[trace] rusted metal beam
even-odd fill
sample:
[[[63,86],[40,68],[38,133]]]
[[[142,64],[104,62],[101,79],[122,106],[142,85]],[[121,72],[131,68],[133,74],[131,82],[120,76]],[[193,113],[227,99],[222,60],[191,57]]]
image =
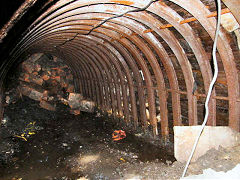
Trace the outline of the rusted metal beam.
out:
[[[219,40],[217,45],[218,51],[222,60],[228,84],[229,105],[229,126],[234,129],[238,131],[240,130],[240,103],[236,102],[236,100],[239,96],[239,85],[238,76],[233,75],[233,74],[237,74],[237,70],[232,50],[230,45],[225,34],[222,32],[219,36]],[[188,0],[184,1],[176,0],[170,0],[173,2],[179,5],[188,11],[196,18],[209,34],[212,39],[214,39],[216,26],[216,20],[212,18],[204,18],[211,13],[209,11],[199,0]]]

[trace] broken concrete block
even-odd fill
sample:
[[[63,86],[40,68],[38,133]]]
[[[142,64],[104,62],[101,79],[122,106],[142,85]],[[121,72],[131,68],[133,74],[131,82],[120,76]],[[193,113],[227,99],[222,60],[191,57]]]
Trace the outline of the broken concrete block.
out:
[[[29,81],[33,83],[37,84],[41,86],[43,85],[43,79],[38,75],[30,74],[29,77]]]
[[[42,99],[43,95],[44,94],[34,89],[33,88],[28,96],[30,98],[34,100],[39,101]]]
[[[40,106],[41,107],[47,110],[52,111],[56,111],[56,105],[54,104],[52,104],[46,101],[42,100],[41,100],[39,104]]]
[[[46,91],[45,93],[44,89],[41,88],[41,86],[34,85],[29,83],[24,83],[22,82],[19,86],[18,88],[20,92],[20,94],[27,96],[32,99],[38,101],[40,101],[45,95],[46,97]]]
[[[28,59],[27,61],[34,63],[35,62],[41,58],[42,55],[43,57],[43,53],[38,53],[31,55]]]
[[[22,73],[19,78],[19,80],[27,82],[30,82],[29,78],[29,74],[25,73]]]
[[[35,66],[35,71],[39,72],[41,69],[41,65],[37,64]]]
[[[70,93],[68,99],[68,103],[71,109],[79,109],[80,107],[80,102],[83,98],[83,96],[81,94],[77,93]]]
[[[228,32],[232,32],[239,28],[239,25],[235,18],[231,13],[226,13],[228,14],[222,14],[221,17],[221,24]]]
[[[33,63],[27,62],[23,62],[22,65],[22,69],[27,73],[32,73],[35,69],[35,67]]]
[[[74,92],[74,86],[70,84],[69,83],[67,90],[67,92],[72,93]]]
[[[21,99],[21,94],[17,86],[16,88],[14,88],[6,92],[5,93],[5,102],[6,104],[4,105],[8,105],[13,103],[13,104],[17,102],[19,99],[20,97]]]
[[[232,147],[240,144],[239,139],[240,141],[240,134],[237,132],[226,126],[206,126],[203,131],[199,140],[199,142],[196,148],[196,150],[193,156],[192,161],[193,162],[203,155],[209,150],[213,148],[218,149],[220,145],[224,148]],[[193,145],[201,127],[202,126],[175,126],[174,129],[174,155],[177,160],[178,161],[182,162],[186,162],[188,159],[192,150]]]
[[[95,102],[88,100],[81,100],[80,105],[80,110],[84,112],[88,112],[93,113],[95,108]]]

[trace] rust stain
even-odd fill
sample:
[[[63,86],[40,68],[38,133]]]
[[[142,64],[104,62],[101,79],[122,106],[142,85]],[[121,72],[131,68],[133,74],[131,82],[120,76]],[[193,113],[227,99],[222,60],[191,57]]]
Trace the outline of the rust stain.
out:
[[[134,32],[132,32],[131,35],[132,36],[138,35],[138,33]]]
[[[167,7],[167,5],[165,4],[166,3],[161,0],[157,2],[159,3],[159,4],[165,7]]]
[[[103,20],[103,18],[99,18],[95,17],[96,18],[92,18],[92,20]]]
[[[108,12],[112,13],[114,11],[110,10],[106,10],[106,12]]]
[[[135,16],[129,13],[125,14],[124,16],[134,17]]]
[[[227,81],[226,77],[225,72],[220,71],[218,74],[218,77],[216,81],[217,81],[217,83],[227,86]]]
[[[130,5],[134,4],[134,2],[125,0],[111,0],[111,2],[113,2],[125,5]]]
[[[109,41],[112,42],[116,41],[117,40],[113,38]]]
[[[120,39],[122,39],[126,37],[124,35],[120,35],[119,38]]]

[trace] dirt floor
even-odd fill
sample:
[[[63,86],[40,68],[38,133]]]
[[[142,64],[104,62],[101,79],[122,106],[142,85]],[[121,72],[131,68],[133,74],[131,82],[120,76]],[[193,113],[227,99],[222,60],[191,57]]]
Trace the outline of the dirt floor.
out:
[[[3,121],[0,130],[0,179],[6,180],[9,179],[36,180],[40,179],[53,180],[90,179],[179,179],[185,165],[174,160],[172,147],[164,148],[159,145],[155,145],[150,141],[143,141],[143,134],[127,134],[126,138],[116,142],[112,140],[112,134],[114,130],[119,129],[108,117],[100,116],[96,114],[83,113],[77,116],[70,114],[67,106],[59,103],[56,112],[49,111],[41,108],[38,102],[23,96],[23,98],[18,100],[17,102],[6,107]],[[189,166],[188,174],[201,174],[203,169],[211,168],[220,171],[226,171],[232,169],[236,164],[240,163],[240,146],[228,149],[211,150],[196,162]]]

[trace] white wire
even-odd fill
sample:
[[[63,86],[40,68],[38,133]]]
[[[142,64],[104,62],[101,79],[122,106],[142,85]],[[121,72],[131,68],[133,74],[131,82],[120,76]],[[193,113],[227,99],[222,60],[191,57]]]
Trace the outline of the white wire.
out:
[[[209,101],[212,91],[214,85],[216,81],[218,74],[218,66],[216,56],[216,50],[218,37],[220,29],[221,15],[221,0],[217,0],[218,13],[217,20],[217,26],[215,36],[212,53],[213,60],[214,66],[214,75],[209,87],[209,88],[205,103],[205,115],[204,120],[202,124],[198,135],[193,146],[191,153],[187,162],[184,170],[182,176],[183,179],[186,173],[191,160],[195,151],[196,147],[198,143],[202,132],[206,124],[208,119],[209,111],[208,105]]]

